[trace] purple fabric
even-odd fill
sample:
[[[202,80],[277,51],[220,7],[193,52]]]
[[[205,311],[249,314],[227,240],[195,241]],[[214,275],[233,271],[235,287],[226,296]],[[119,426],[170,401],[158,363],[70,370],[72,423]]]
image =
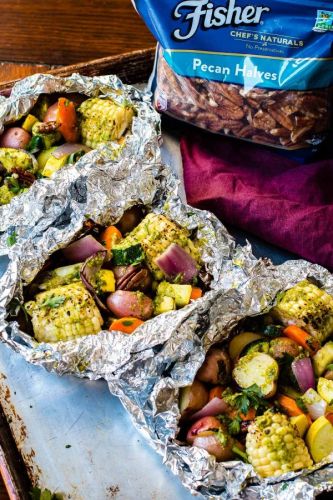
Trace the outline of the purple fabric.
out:
[[[189,203],[194,206],[212,211],[225,223],[230,224],[254,234],[269,242],[333,270],[333,160],[329,159],[302,165],[275,152],[251,144],[225,138],[192,133],[191,136],[183,137],[181,141],[185,187]]]

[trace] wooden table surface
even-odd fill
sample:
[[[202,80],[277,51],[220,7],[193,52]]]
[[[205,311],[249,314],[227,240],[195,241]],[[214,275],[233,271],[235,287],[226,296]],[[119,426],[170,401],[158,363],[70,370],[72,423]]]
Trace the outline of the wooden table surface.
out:
[[[130,0],[54,0],[50,2],[43,0],[1,0],[0,71],[0,83],[23,77],[38,72],[44,72],[55,67],[77,63],[139,49],[152,47],[155,42],[134,9]],[[0,476],[0,500],[8,500],[4,485]]]
[[[0,71],[0,81],[8,80],[21,77],[39,71],[44,71],[53,66],[73,64],[89,60],[153,46],[155,42],[136,12],[130,0],[54,0],[50,3],[43,0],[1,0]]]

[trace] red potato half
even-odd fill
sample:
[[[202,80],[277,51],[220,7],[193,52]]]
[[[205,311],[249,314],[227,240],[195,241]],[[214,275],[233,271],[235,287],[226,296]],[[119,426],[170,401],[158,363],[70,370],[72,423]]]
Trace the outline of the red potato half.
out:
[[[235,456],[232,449],[235,441],[232,437],[228,436],[226,438],[226,442],[225,444],[220,441],[216,433],[212,432],[206,432],[195,438],[192,446],[204,449],[211,455],[215,456],[216,460],[219,462],[232,460]]]
[[[209,395],[208,391],[204,385],[200,381],[195,380],[192,385],[187,387],[181,388],[179,396],[179,406],[182,418],[188,418],[192,414],[203,408],[207,404]]]
[[[141,292],[136,292],[119,290],[108,296],[106,303],[108,308],[117,318],[128,317],[128,316],[135,317],[142,320],[146,320],[152,317],[153,313],[153,301]]]
[[[1,135],[0,140],[0,147],[20,149],[25,149],[28,145],[31,139],[31,135],[21,127],[10,127]]]
[[[198,435],[204,432],[212,432],[224,429],[223,428],[223,424],[215,417],[208,416],[210,417],[205,417],[201,418],[194,423],[190,428],[187,434],[186,439],[187,443],[192,444]]]

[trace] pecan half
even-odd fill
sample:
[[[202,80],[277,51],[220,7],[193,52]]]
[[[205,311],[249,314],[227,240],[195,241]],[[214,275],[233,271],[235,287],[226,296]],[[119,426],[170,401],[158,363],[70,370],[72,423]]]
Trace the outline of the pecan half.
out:
[[[36,133],[47,134],[55,132],[58,128],[59,125],[58,125],[56,121],[52,121],[48,122],[42,122],[38,124],[35,126],[36,132]]]
[[[285,114],[278,109],[273,107],[269,109],[269,114],[279,123],[285,128],[289,130],[293,130],[294,126],[294,125],[290,117]]]
[[[292,132],[290,137],[292,142],[294,143],[294,144],[299,142],[301,138],[302,140],[306,134],[311,131],[312,127],[310,126],[311,127],[306,127],[297,129]]]
[[[144,268],[140,265],[135,266],[131,265],[129,266],[117,266],[113,269],[116,281],[116,286],[118,290],[124,290],[128,291],[139,290],[143,291],[150,287],[152,280],[151,275],[148,269]]]
[[[289,130],[282,127],[280,128],[275,128],[270,130],[270,134],[277,137],[290,137],[290,132]]]
[[[268,113],[263,111],[264,110],[259,110],[255,115],[253,118],[252,122],[252,126],[258,129],[260,129],[266,131],[270,131],[270,130],[275,128],[276,126],[276,122],[274,118]]]
[[[215,101],[219,104],[222,99],[223,102],[226,98],[228,100],[238,107],[242,107],[244,103],[244,100],[240,94],[239,89],[236,85],[231,84],[227,84],[215,82],[209,81],[211,82],[207,82],[206,87],[207,91]]]
[[[255,134],[257,132],[255,128],[250,125],[245,125],[245,126],[241,128],[239,132],[237,132],[236,136],[243,138],[249,138]]]
[[[36,179],[34,175],[31,172],[25,171],[17,167],[13,167],[15,168],[12,168],[12,174],[16,174],[18,182],[21,187],[29,187],[34,183]]]

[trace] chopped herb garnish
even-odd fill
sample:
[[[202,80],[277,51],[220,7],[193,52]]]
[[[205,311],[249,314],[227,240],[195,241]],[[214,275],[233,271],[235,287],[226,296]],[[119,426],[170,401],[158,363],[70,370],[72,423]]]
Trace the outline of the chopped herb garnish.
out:
[[[57,308],[65,302],[66,298],[63,296],[54,296],[56,297],[51,297],[45,300],[41,305],[41,307]]]
[[[183,278],[184,274],[183,273],[179,273],[173,280],[173,283],[176,284],[181,284],[183,282]]]
[[[8,187],[9,191],[10,191],[14,194],[19,194],[22,189],[17,178],[13,177],[7,177],[6,179],[6,183]]]
[[[133,321],[131,320],[125,320],[121,323],[125,326],[131,326],[133,323]]]
[[[295,401],[297,405],[304,413],[308,413],[308,410],[302,398],[303,397],[297,397]]]
[[[63,495],[59,493],[51,493],[51,491],[47,489],[43,490],[37,487],[33,487],[31,491],[29,493],[31,500],[63,500]]]
[[[218,430],[215,434],[217,439],[221,445],[223,447],[227,445],[228,441],[228,435],[222,430]]]
[[[241,429],[241,425],[242,419],[238,416],[233,417],[232,419],[226,415],[218,415],[217,417],[221,422],[227,426],[229,434],[232,435],[236,435],[240,433]]]
[[[240,392],[233,394],[229,390],[224,391],[223,395],[223,399],[229,404],[234,407],[238,410],[245,415],[249,410],[251,408],[255,409],[260,411],[265,409],[268,405],[267,401],[265,400],[261,390],[257,384],[254,384],[248,388],[244,389]]]
[[[12,246],[16,243],[17,239],[17,235],[16,231],[11,231],[11,232],[7,238],[6,242],[8,246]]]
[[[67,449],[72,447],[70,446],[72,445],[68,444],[64,446],[66,447],[64,448],[68,448]]]
[[[230,421],[228,425],[228,429],[231,435],[236,435],[240,433],[241,428],[241,424],[242,420],[241,418],[237,416],[231,420]]]

